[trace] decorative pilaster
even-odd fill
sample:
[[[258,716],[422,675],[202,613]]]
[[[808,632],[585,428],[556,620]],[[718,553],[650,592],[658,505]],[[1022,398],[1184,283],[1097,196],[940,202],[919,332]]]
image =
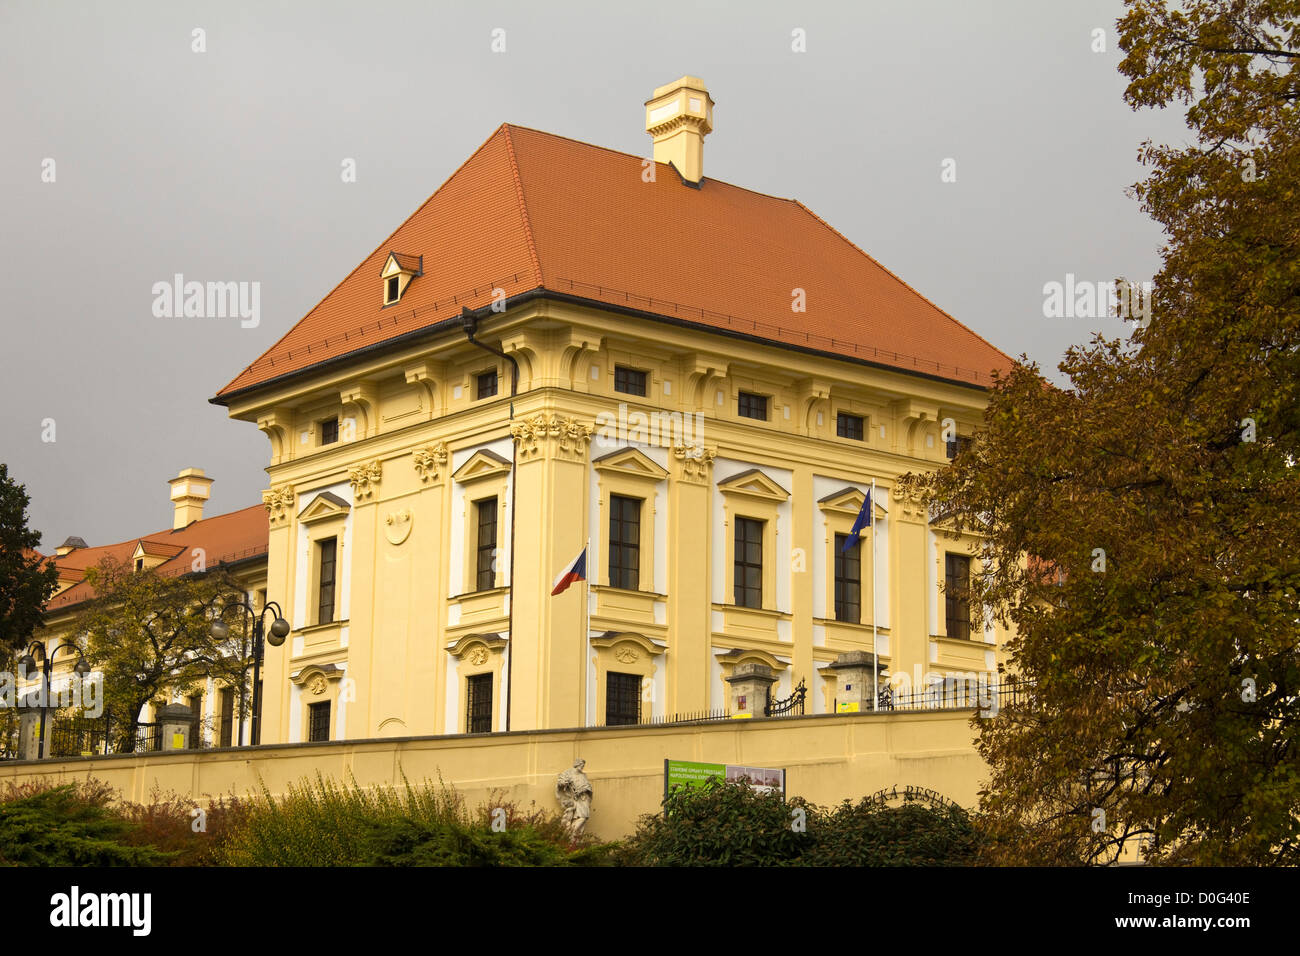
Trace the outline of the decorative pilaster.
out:
[[[684,481],[706,485],[709,481],[717,450],[693,443],[676,444],[673,449],[674,458],[679,462],[678,478]]]
[[[422,484],[429,485],[440,483],[449,458],[449,451],[446,442],[441,442],[416,449],[412,455],[415,469]]]
[[[373,461],[349,468],[349,481],[352,487],[354,501],[358,503],[372,499],[377,491],[382,475],[382,464],[378,459]]]
[[[269,525],[274,528],[286,526],[293,515],[295,503],[295,493],[292,485],[287,485],[274,486],[270,489],[262,492],[262,499],[267,511]]]
[[[524,462],[541,457],[552,457],[563,460],[582,462],[586,460],[589,443],[595,430],[594,425],[561,415],[549,414],[539,414],[525,422],[511,426],[511,434],[515,438],[520,462]]]
[[[924,524],[928,522],[928,504],[920,492],[913,488],[898,485],[891,494],[891,499],[899,502],[901,520]]]

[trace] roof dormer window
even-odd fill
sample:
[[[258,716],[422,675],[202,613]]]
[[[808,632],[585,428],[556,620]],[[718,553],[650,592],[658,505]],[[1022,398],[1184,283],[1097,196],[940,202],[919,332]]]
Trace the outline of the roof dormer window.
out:
[[[416,256],[401,254],[390,251],[381,274],[384,281],[384,306],[396,304],[404,294],[412,279],[422,275],[422,256]]]

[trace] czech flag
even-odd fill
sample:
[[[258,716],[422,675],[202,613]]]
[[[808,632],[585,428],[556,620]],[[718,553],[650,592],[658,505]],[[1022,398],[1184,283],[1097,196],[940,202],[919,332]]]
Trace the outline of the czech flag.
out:
[[[860,540],[860,533],[863,529],[871,526],[872,520],[872,510],[871,493],[869,490],[865,496],[864,503],[841,550],[843,555]]]
[[[577,556],[570,562],[555,580],[551,596],[560,594],[569,588],[573,583],[586,580],[585,568],[586,564],[586,545]]]

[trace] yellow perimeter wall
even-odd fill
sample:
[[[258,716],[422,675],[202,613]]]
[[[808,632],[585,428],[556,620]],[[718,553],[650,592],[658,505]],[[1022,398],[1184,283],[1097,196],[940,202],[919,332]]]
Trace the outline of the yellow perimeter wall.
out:
[[[910,785],[929,788],[970,809],[987,770],[972,746],[971,710],[891,714],[827,715],[656,727],[616,727],[279,745],[242,749],[118,756],[0,764],[0,782],[18,783],[44,776],[62,782],[90,777],[109,782],[128,800],[146,801],[154,788],[200,798],[245,794],[256,788],[259,774],[272,793],[281,795],[289,784],[318,774],[343,781],[350,773],[361,786],[401,784],[403,772],[413,783],[441,778],[457,787],[473,807],[497,790],[521,804],[559,809],[554,796],[555,776],[581,756],[595,791],[589,830],[607,840],[631,833],[639,815],[659,810],[664,758],[787,769],[787,793],[824,805],[857,799],[887,787]]]

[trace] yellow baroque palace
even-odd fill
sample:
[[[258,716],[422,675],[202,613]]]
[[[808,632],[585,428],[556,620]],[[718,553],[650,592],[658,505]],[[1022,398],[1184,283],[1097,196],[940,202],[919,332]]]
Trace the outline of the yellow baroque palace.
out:
[[[745,662],[770,668],[773,701],[807,688],[807,714],[834,712],[839,691],[834,662],[852,650],[878,655],[881,682],[912,687],[925,673],[997,675],[1006,635],[970,614],[954,584],[974,571],[975,543],[943,536],[918,502],[891,493],[899,474],[943,465],[980,420],[991,373],[1010,364],[1006,356],[933,305],[798,202],[756,193],[703,176],[703,139],[712,129],[714,103],[700,80],[683,76],[645,104],[653,161],[505,124],[429,199],[302,320],[213,399],[270,438],[267,592],[283,604],[295,630],[266,660],[262,742],[607,726],[736,709],[727,680]],[[555,580],[581,554],[587,580],[553,595]],[[847,537],[874,487],[871,522],[855,545]]]

